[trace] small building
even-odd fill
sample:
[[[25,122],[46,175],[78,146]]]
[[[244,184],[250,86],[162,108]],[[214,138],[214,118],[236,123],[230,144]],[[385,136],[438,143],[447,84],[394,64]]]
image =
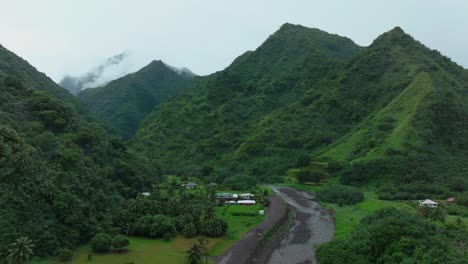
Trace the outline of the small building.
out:
[[[188,189],[196,189],[198,185],[197,184],[193,182],[188,182],[190,183],[185,184],[185,188]]]
[[[253,199],[254,195],[254,194],[249,193],[245,193],[243,194],[239,194],[238,196],[243,199],[249,200]]]
[[[150,192],[142,192],[141,194],[144,196],[150,196]]]
[[[264,215],[265,213],[265,211],[263,210],[259,210],[259,215]]]
[[[216,196],[219,199],[229,200],[238,199],[239,196],[237,194],[227,193],[217,193]]]
[[[239,205],[251,206],[256,204],[256,201],[254,200],[240,200],[236,203]]]
[[[449,203],[453,203],[457,200],[453,197],[451,197],[445,200],[447,201],[445,202]]]
[[[418,201],[420,202],[420,207],[436,208],[438,204],[435,202],[431,200],[427,199],[426,200],[422,200]]]
[[[235,205],[238,203],[235,201],[226,201],[225,204],[230,205]]]

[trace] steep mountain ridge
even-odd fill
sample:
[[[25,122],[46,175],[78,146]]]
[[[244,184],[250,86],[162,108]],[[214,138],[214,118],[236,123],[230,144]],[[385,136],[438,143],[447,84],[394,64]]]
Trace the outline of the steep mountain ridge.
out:
[[[439,180],[463,179],[467,168],[459,161],[466,156],[467,120],[467,71],[436,51],[429,49],[397,27],[379,36],[369,47],[361,48],[348,39],[328,34],[319,30],[286,24],[254,51],[245,53],[223,71],[213,74],[190,90],[158,107],[144,121],[133,142],[134,148],[146,154],[167,171],[199,175],[204,167],[214,167],[215,173],[211,176],[221,180],[231,176],[246,174],[268,181],[294,167],[299,156],[307,154],[328,162],[339,162],[347,169],[342,173],[345,183],[364,184],[374,180],[409,183],[425,179],[427,184]]]
[[[152,111],[155,106],[172,96],[177,95],[198,78],[184,71],[180,73],[169,67],[161,61],[153,61],[148,65],[136,72],[117,79],[102,87],[86,89],[77,94],[78,97],[96,116],[100,118],[110,126],[115,129],[116,133],[125,139],[130,138],[137,129],[140,123],[148,113]]]
[[[135,145],[141,144],[139,151],[146,151],[148,155],[162,160],[161,166],[170,165],[164,169],[175,170],[189,166],[196,167],[205,164],[211,166],[218,163],[226,165],[226,170],[236,165],[230,162],[231,156],[246,139],[244,137],[250,133],[251,129],[267,115],[300,99],[306,91],[316,89],[321,79],[331,74],[361,49],[349,39],[326,33],[316,29],[309,29],[301,26],[286,24],[270,37],[255,51],[246,53],[236,60],[225,70],[211,75],[182,95],[171,99],[146,118],[136,136]]]
[[[9,75],[14,76],[22,81],[24,85],[36,90],[48,91],[60,99],[76,106],[83,111],[77,99],[65,89],[61,87],[43,73],[39,72],[31,65],[26,61],[7,49],[0,45],[0,77]]]

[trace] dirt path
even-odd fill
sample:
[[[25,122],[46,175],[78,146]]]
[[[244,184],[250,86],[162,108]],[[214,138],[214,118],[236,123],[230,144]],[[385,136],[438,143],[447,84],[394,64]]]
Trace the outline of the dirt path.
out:
[[[215,262],[219,264],[243,264],[253,260],[250,258],[255,255],[252,263],[285,264],[316,264],[314,246],[331,240],[334,232],[334,226],[332,216],[325,210],[320,207],[314,200],[314,196],[310,193],[284,187],[268,186],[277,194],[271,198],[271,204],[267,213],[265,221],[258,226],[262,228],[267,232],[276,224],[283,220],[287,211],[285,202],[292,211],[293,218],[282,226],[282,230],[270,237],[268,242],[262,246],[258,247],[260,239],[255,236],[255,228],[248,232],[242,239],[238,241],[222,255],[215,258]]]
[[[261,238],[257,237],[255,229],[258,227],[263,228],[265,233],[269,230],[282,219],[286,212],[286,206],[284,202],[280,197],[276,195],[270,199],[270,205],[266,213],[265,220],[257,226],[251,230],[232,246],[221,255],[214,258],[214,261],[219,264],[239,264],[246,263],[252,255]]]
[[[330,241],[333,237],[334,231],[334,226],[332,217],[327,211],[323,209],[313,200],[314,196],[309,193],[284,187],[268,186],[292,208],[294,216],[295,223],[289,232],[288,236],[282,239],[279,247],[275,249],[266,263],[273,264],[304,264],[308,263],[312,264],[316,264],[314,246]]]

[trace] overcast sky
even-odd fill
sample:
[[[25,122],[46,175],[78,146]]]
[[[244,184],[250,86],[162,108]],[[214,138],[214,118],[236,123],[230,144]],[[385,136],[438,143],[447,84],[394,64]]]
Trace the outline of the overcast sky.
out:
[[[255,49],[271,34],[286,22],[317,28],[351,38],[359,45],[367,46],[379,35],[397,25],[431,48],[437,49],[468,69],[468,0],[354,0],[326,0],[321,1],[305,0],[136,0],[0,0],[0,44],[27,60],[41,71],[58,81],[66,74],[79,75],[83,74],[112,56],[125,51],[130,54],[121,71],[133,71],[145,65],[154,59],[160,59],[174,66],[187,67],[198,74],[204,75],[223,69],[235,58],[247,50]]]

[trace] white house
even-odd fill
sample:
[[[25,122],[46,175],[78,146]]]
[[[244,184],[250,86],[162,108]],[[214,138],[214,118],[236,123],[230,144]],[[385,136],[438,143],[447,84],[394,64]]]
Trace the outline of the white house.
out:
[[[150,192],[142,192],[141,194],[144,196],[150,196]]]
[[[245,194],[240,194],[238,195],[240,198],[248,200],[253,198],[254,196],[253,194],[249,193],[243,193]]]
[[[254,200],[240,200],[236,203],[239,205],[247,205],[245,206],[255,205],[256,203],[256,201]]]
[[[427,199],[426,200],[422,200],[418,201],[420,202],[420,207],[436,208],[438,204],[435,202],[431,200]]]

